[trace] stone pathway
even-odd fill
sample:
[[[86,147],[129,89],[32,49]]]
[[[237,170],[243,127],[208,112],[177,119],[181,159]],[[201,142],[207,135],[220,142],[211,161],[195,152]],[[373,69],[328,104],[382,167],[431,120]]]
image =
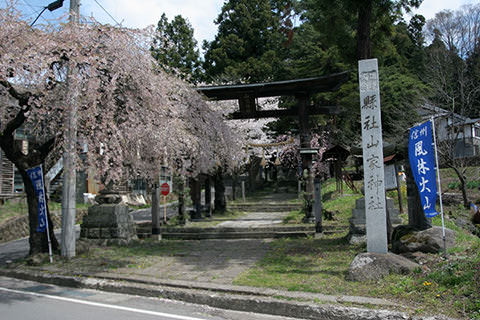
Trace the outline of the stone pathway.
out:
[[[251,267],[267,253],[270,240],[256,239],[224,240],[215,240],[187,241],[186,246],[182,249],[170,255],[152,256],[146,261],[149,266],[142,268],[130,268],[126,267],[117,269],[112,273],[119,274],[124,274],[153,277],[159,279],[190,281],[206,282],[226,284],[231,284],[236,277]]]
[[[250,228],[268,226],[281,224],[283,220],[290,212],[251,212],[245,216],[240,219],[230,220],[232,221],[226,221],[221,223],[216,226],[218,228]]]
[[[147,263],[151,265],[141,269],[121,268],[115,270],[115,274],[133,273],[138,276],[148,276],[163,279],[228,284],[232,284],[233,280],[243,272],[252,267],[269,251],[271,239],[211,239],[209,240],[198,240],[184,241],[185,247],[169,256],[154,257]],[[250,228],[280,225],[285,217],[289,214],[289,211],[277,212],[262,212],[250,212],[241,218],[225,221],[217,225],[216,228]],[[273,194],[256,201],[261,206],[265,206],[269,203],[282,203],[293,197],[282,194]],[[193,228],[195,223],[190,223]]]

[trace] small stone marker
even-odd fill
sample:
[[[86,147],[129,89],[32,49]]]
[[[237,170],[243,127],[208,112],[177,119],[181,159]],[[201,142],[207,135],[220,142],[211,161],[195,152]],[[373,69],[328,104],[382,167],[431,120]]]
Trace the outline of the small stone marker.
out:
[[[388,249],[386,216],[385,193],[384,167],[383,160],[383,149],[380,102],[378,66],[377,59],[359,60],[359,78],[362,136],[364,176],[366,217],[367,252],[383,253],[387,253]]]

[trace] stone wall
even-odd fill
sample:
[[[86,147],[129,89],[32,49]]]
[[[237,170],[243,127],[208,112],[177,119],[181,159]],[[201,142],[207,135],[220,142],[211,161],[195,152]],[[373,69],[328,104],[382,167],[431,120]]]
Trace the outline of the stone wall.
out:
[[[8,220],[0,226],[0,243],[6,242],[29,236],[29,228],[28,215],[24,215],[26,216],[16,217]],[[53,221],[55,229],[61,227],[61,211],[51,212],[51,217]],[[76,219],[76,223],[81,223],[82,219],[86,214],[88,210],[77,210]]]

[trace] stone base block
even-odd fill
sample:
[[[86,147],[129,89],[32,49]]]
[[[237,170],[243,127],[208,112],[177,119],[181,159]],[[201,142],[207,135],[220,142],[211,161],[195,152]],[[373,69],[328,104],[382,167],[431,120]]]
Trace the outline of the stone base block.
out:
[[[90,207],[87,215],[83,218],[83,222],[81,226],[81,238],[90,239],[122,239],[128,241],[137,238],[134,221],[128,210],[127,206],[120,204],[103,204]]]
[[[350,234],[349,239],[349,243],[353,245],[362,244],[362,243],[366,243],[367,239],[366,240],[366,235],[352,234]]]
[[[162,239],[162,235],[160,234],[153,234],[151,235],[151,239],[152,239],[156,241],[161,241]]]

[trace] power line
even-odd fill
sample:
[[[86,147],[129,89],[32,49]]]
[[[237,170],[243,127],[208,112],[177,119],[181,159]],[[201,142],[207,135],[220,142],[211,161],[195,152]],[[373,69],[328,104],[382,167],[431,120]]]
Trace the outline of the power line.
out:
[[[122,25],[105,9],[97,0],[96,0],[94,0],[101,9],[118,25]]]
[[[33,6],[25,0],[22,0],[23,4],[24,3],[33,10],[34,14],[37,15],[41,10],[42,9],[38,10],[33,7],[35,6]],[[44,17],[41,17],[44,21],[48,23],[48,19],[47,21]],[[42,6],[41,8],[43,8]],[[33,15],[32,13],[31,15]]]

